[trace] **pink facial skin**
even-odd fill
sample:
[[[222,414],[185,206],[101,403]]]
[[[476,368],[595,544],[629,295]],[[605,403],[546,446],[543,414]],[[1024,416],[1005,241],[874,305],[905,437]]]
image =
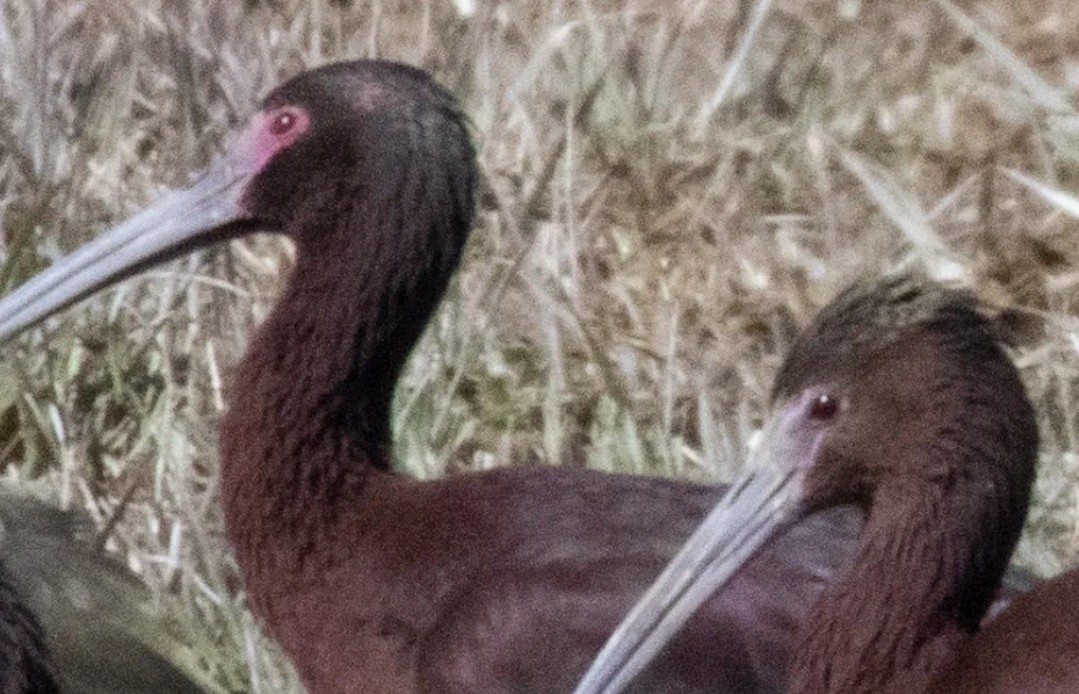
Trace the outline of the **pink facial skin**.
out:
[[[819,447],[832,419],[839,414],[844,407],[841,400],[826,391],[814,388],[796,395],[779,408],[776,419],[776,430],[771,435],[772,440],[778,442],[778,448],[774,453],[774,462],[786,469],[808,470],[817,459]]]
[[[288,147],[307,131],[310,125],[310,118],[306,110],[298,106],[286,105],[266,111],[260,111],[251,118],[247,126],[241,133],[233,149],[234,159],[251,165],[253,173],[259,171],[280,151]]]

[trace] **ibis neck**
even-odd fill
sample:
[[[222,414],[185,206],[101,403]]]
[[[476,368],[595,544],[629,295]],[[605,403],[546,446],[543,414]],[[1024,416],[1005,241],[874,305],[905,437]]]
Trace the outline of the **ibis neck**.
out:
[[[790,674],[790,694],[850,694],[921,691],[967,635],[977,628],[1007,564],[971,548],[998,542],[998,538],[984,538],[983,520],[975,510],[949,507],[941,489],[932,483],[907,481],[878,489],[860,540],[859,549],[846,576],[816,604],[804,625]]]
[[[312,258],[301,251],[295,271],[278,304],[256,334],[236,375],[231,408],[222,421],[220,442],[222,490],[229,534],[246,574],[261,567],[270,575],[301,570],[295,564],[316,562],[318,554],[312,550],[323,536],[353,514],[362,513],[364,497],[374,482],[388,475],[391,450],[389,414],[394,382],[433,305],[414,308],[397,301],[393,277],[355,272],[356,262],[344,253],[335,258]]]

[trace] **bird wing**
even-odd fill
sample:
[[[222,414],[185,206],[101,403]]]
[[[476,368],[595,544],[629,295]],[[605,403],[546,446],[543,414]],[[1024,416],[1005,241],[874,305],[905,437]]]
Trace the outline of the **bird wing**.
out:
[[[670,559],[722,490],[718,488],[642,478],[604,478],[591,494],[588,475],[580,472],[543,473],[544,484],[534,490],[518,476],[512,512],[506,511],[498,526],[506,533],[503,561],[496,559],[443,605],[438,618],[416,649],[421,692],[570,692],[590,661],[626,613]],[[819,515],[794,528],[761,553],[725,591],[708,601],[666,652],[637,680],[631,692],[778,691],[797,629],[803,615],[853,549],[861,515],[849,508]],[[506,529],[516,524],[525,529],[517,535]]]
[[[174,692],[181,694],[194,694],[214,690],[196,674],[192,652],[167,629],[161,617],[151,608],[148,590],[123,565],[97,550],[87,536],[88,522],[77,515],[48,506],[32,498],[0,493],[0,523],[3,529],[0,556],[4,577],[42,626],[55,672],[64,691],[84,694]]]

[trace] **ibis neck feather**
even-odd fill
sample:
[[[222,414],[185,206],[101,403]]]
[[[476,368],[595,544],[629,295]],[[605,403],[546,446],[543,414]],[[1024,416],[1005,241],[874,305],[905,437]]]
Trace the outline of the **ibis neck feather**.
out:
[[[395,381],[441,290],[425,302],[407,301],[407,269],[389,265],[366,272],[347,246],[333,255],[305,253],[301,244],[297,265],[280,301],[254,337],[235,377],[233,404],[221,423],[222,486],[229,531],[242,565],[263,564],[279,553],[283,562],[308,561],[323,534],[362,505],[362,495],[372,482],[389,474],[391,447],[389,411]]]
[[[1002,576],[1005,563],[961,549],[969,544],[983,543],[984,519],[949,505],[939,486],[931,481],[904,480],[878,489],[848,573],[813,608],[798,642],[788,691],[792,694],[858,693],[923,691],[962,640],[976,629]]]

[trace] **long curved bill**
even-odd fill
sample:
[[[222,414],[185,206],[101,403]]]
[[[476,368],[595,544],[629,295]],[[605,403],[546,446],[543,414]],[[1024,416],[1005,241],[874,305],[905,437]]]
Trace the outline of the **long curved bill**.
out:
[[[775,418],[765,427],[764,436],[753,458],[765,458],[747,466],[755,472],[744,475],[734,483],[611,636],[576,688],[574,694],[615,694],[627,687],[677,633],[684,624],[711,595],[729,581],[746,562],[773,537],[804,516],[806,512],[800,500],[805,469],[786,460],[791,453],[781,432],[781,418]]]
[[[0,342],[6,341],[18,332],[98,290],[151,266],[228,237],[236,232],[234,223],[245,220],[242,198],[247,185],[254,173],[241,157],[222,156],[189,188],[165,194],[154,203],[57,262],[0,300]]]

